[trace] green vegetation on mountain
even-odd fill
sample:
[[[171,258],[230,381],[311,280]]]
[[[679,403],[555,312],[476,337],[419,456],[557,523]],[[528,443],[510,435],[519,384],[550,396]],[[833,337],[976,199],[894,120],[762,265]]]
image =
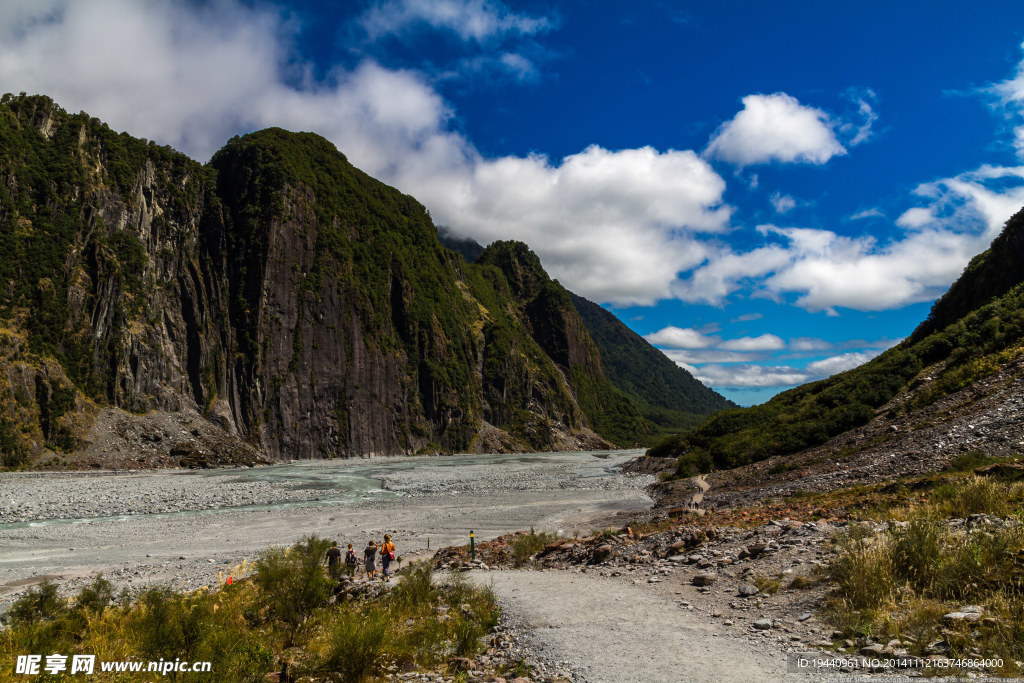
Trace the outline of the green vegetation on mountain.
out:
[[[1020,244],[1024,234],[1024,213],[1012,217],[989,251],[972,261],[961,278],[935,306],[930,317],[910,338],[858,368],[784,392],[762,405],[717,413],[693,430],[664,440],[648,452],[651,456],[675,456],[679,458],[678,476],[689,476],[692,472],[734,467],[816,446],[847,430],[865,424],[902,392],[908,392],[908,398],[887,408],[897,412],[924,407],[995,372],[1024,353],[1024,269],[1020,269]],[[995,294],[986,297],[984,291],[993,286]]]
[[[519,303],[518,318],[529,327],[532,337],[561,371],[561,382],[567,382],[593,430],[611,442],[621,445],[632,445],[647,442],[654,430],[643,418],[634,404],[605,377],[600,353],[579,315],[573,307],[570,295],[558,282],[550,279],[536,255],[522,242],[498,241],[488,246],[480,255],[473,267],[492,268],[500,272],[511,293]]]
[[[6,95],[0,109],[0,377],[0,467],[16,467],[78,451],[98,413],[111,406],[134,412],[195,410],[223,429],[226,438],[247,442],[272,459],[463,451],[481,448],[540,450],[646,444],[657,429],[638,410],[640,391],[625,390],[605,374],[600,351],[564,288],[548,277],[536,255],[521,243],[499,242],[487,248],[438,232],[421,203],[355,169],[325,138],[273,128],[232,139],[204,166],[171,149],[118,133],[86,114],[67,114],[46,97]]]
[[[470,238],[459,237],[443,226],[438,226],[437,231],[439,240],[444,247],[459,254],[468,263],[475,263],[484,250],[483,246],[474,240]]]
[[[736,405],[704,385],[637,334],[604,308],[580,296],[572,294],[572,303],[584,322],[600,353],[604,369],[609,381],[635,403],[645,418],[656,424],[663,432],[673,432],[696,425],[708,415]]]

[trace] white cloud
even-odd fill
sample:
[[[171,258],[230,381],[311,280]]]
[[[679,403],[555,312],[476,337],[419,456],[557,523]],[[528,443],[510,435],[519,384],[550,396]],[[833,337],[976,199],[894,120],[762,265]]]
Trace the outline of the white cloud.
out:
[[[784,214],[787,213],[796,207],[797,203],[793,197],[776,192],[771,195],[770,201],[775,211],[780,214]]]
[[[832,357],[812,362],[806,366],[806,370],[811,377],[827,377],[859,366],[865,363],[877,355],[877,353],[853,352]]]
[[[801,352],[827,350],[833,348],[833,344],[825,340],[819,338],[805,337],[798,337],[790,340],[787,347],[792,350]]]
[[[871,208],[869,209],[863,210],[854,214],[849,217],[850,220],[860,220],[870,218],[883,218],[884,216],[883,212],[877,208]]]
[[[707,261],[686,278],[673,283],[672,292],[677,298],[688,302],[721,305],[728,296],[740,288],[742,284],[754,281],[785,266],[792,259],[786,249],[776,245],[763,246],[744,253],[737,253],[726,247],[709,248]]]
[[[772,242],[739,254],[726,247],[711,250],[707,260],[672,288],[682,300],[720,305],[743,284],[753,284],[755,293],[781,300],[788,294],[797,294],[796,304],[812,312],[836,313],[837,306],[864,311],[893,309],[938,297],[961,273],[970,258],[987,248],[1006,222],[1024,203],[1024,167],[982,167],[970,172],[920,185],[914,192],[926,205],[907,209],[895,222],[903,230],[890,241],[880,242],[870,235],[850,237],[828,230],[761,225],[756,230],[768,239],[781,238],[782,244]]]
[[[763,314],[759,313],[749,313],[738,316],[730,321],[734,323],[738,322],[748,322],[758,320],[764,318]]]
[[[736,351],[763,351],[780,350],[786,347],[786,342],[774,334],[763,334],[756,337],[744,337],[728,340],[719,345],[720,349]]]
[[[388,0],[374,5],[359,20],[372,41],[388,34],[401,34],[420,25],[451,31],[464,41],[483,42],[509,34],[533,35],[551,28],[551,21],[544,17],[534,17],[515,13],[502,3],[485,0]]]
[[[670,359],[681,365],[691,367],[711,363],[749,363],[754,361],[765,360],[769,357],[767,354],[713,349],[665,349],[661,351]]]
[[[709,143],[706,152],[709,156],[741,166],[773,162],[823,164],[836,155],[844,155],[846,151],[836,138],[829,116],[822,110],[802,105],[793,96],[781,93],[749,95],[742,99],[744,107],[732,120],[720,126]]]
[[[838,355],[813,362],[802,369],[789,366],[773,366],[748,363],[734,364],[721,364],[713,363],[699,367],[673,358],[682,367],[686,368],[699,380],[709,386],[716,387],[778,387],[793,386],[820,379],[860,366],[875,357],[878,353],[857,352]]]
[[[723,365],[711,364],[691,369],[691,373],[701,382],[712,387],[773,387],[797,385],[806,382],[808,377],[807,373],[797,369],[785,366],[765,366],[753,364]]]
[[[336,69],[318,81],[310,64],[294,62],[297,25],[283,20],[273,7],[224,0],[208,5],[111,0],[89,3],[54,0],[50,3],[5,3],[0,6],[0,90],[46,93],[71,111],[84,110],[107,121],[113,128],[166,143],[204,161],[234,133],[271,126],[314,131],[328,138],[358,167],[424,202],[438,222],[485,243],[495,239],[521,239],[535,249],[550,273],[569,288],[595,301],[645,305],[670,296],[679,272],[703,263],[711,251],[695,234],[724,230],[732,210],[721,201],[726,183],[693,151],[643,149],[609,150],[595,146],[557,161],[539,155],[485,159],[452,123],[453,111],[421,73],[386,68],[368,59],[352,70]],[[497,3],[473,2],[399,3],[406,16],[436,22],[473,41],[509,33],[526,34],[544,29],[542,20],[513,14]],[[526,72],[530,66],[508,52],[506,67]]]
[[[896,224],[904,228],[913,229],[920,228],[932,222],[936,219],[929,208],[915,207],[905,211],[896,221]]]
[[[680,328],[673,326],[668,326],[656,332],[643,336],[649,343],[669,347],[675,349],[705,349],[718,343],[720,338],[706,335],[692,328]]]
[[[847,144],[852,147],[864,143],[873,136],[873,126],[879,117],[871,105],[870,101],[875,99],[875,93],[868,88],[858,95],[853,94],[849,95],[850,99],[854,100],[857,105],[857,115],[860,121],[846,121],[840,127],[840,131],[849,138]]]

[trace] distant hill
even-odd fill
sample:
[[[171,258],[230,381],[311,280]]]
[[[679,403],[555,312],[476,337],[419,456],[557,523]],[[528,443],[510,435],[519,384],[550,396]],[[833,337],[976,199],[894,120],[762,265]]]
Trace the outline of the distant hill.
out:
[[[572,302],[598,347],[609,381],[633,400],[643,415],[664,430],[673,430],[696,425],[709,414],[737,406],[700,382],[602,307],[580,296],[572,294]]]
[[[461,255],[467,263],[474,263],[484,251],[484,247],[474,240],[470,238],[460,237],[451,233],[445,226],[438,226],[437,231],[439,240],[443,246]]]
[[[892,418],[925,408],[984,379],[1015,366],[1024,349],[1024,211],[1012,217],[988,250],[971,261],[963,274],[935,304],[929,317],[903,342],[858,368],[784,392],[762,405],[717,413],[692,430],[664,440],[648,451],[649,456],[679,458],[677,476],[688,476],[691,472],[730,468],[822,445],[834,437],[876,419]],[[982,392],[964,399],[958,410],[966,412]]]

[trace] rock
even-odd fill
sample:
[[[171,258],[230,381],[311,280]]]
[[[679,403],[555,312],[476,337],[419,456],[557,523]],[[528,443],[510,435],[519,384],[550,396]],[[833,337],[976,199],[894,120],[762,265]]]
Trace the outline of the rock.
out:
[[[943,615],[943,620],[950,623],[970,622],[969,623],[981,621],[981,614],[977,612],[971,612],[957,611]]]
[[[473,661],[470,659],[462,657],[457,657],[449,660],[448,665],[449,669],[458,672],[467,672],[472,670],[473,666]]]
[[[603,563],[615,556],[615,549],[609,544],[604,544],[595,548],[593,552],[593,563]]]
[[[799,622],[804,622],[808,620],[812,617],[812,613],[808,612],[806,612],[801,615],[798,619]]]
[[[713,584],[717,578],[716,574],[706,573],[694,575],[691,581],[692,585],[699,586],[709,586]]]
[[[772,628],[773,624],[771,620],[767,619],[760,619],[753,622],[752,626],[758,630],[768,630]]]
[[[877,643],[863,647],[859,650],[859,654],[866,656],[878,656],[882,654],[886,647],[878,643]]]
[[[752,597],[758,595],[760,591],[757,587],[752,584],[748,583],[741,583],[738,589],[738,594],[743,597]]]
[[[746,549],[750,556],[755,557],[759,555],[769,548],[769,544],[765,542],[760,542],[749,545]]]

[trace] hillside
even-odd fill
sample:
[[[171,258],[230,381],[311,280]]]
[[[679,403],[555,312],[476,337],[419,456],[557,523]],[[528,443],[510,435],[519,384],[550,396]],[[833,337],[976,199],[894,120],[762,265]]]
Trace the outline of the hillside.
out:
[[[737,406],[704,385],[633,331],[607,310],[580,296],[571,294],[572,303],[600,351],[605,371],[610,382],[629,397],[638,407],[644,416],[665,430],[675,430],[696,425],[709,414]]]
[[[912,425],[932,423],[936,417],[914,419],[949,397],[958,397],[939,419],[945,423],[968,414],[977,403],[1019,375],[1016,362],[1024,348],[1024,271],[1021,267],[1024,213],[1019,213],[1010,219],[989,250],[972,261],[962,276],[935,305],[929,318],[905,341],[858,368],[782,393],[763,405],[717,413],[692,431],[662,441],[648,452],[648,456],[678,458],[677,477],[697,471],[732,468],[824,446],[855,428],[872,437],[842,445],[847,455],[875,447],[878,439],[891,440],[902,427],[895,425],[888,435],[870,426],[896,420]],[[970,392],[980,381],[998,376],[1001,380],[984,392]]]
[[[506,242],[488,249],[472,264],[443,246],[424,206],[356,169],[329,142],[314,134],[270,129],[232,139],[204,166],[171,149],[114,132],[94,117],[67,114],[46,97],[4,96],[0,109],[0,334],[0,465],[122,466],[250,464],[258,459],[319,458],[440,452],[559,450],[648,442],[656,429],[605,375],[600,352],[563,287],[550,279],[527,246]]]

